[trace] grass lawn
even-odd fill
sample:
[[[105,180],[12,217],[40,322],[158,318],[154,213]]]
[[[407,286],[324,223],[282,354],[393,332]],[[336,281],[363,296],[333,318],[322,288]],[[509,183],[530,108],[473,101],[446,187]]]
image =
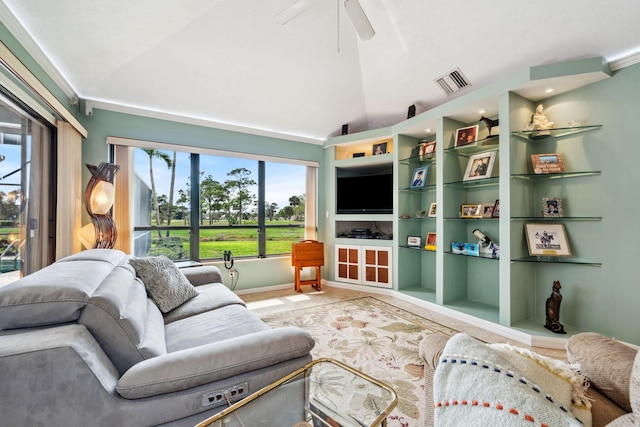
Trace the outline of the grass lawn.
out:
[[[231,251],[234,257],[251,256],[258,256],[258,230],[251,228],[236,228],[232,229],[200,229],[200,259],[211,259],[222,258],[224,251]],[[266,232],[267,238],[266,244],[267,254],[273,254],[290,253],[292,243],[302,240],[304,236],[304,228],[268,228]],[[189,232],[185,230],[172,230],[169,237],[180,238],[184,251],[189,254]],[[154,232],[152,236],[154,243],[158,235]],[[270,224],[279,224],[275,221]],[[161,234],[165,236],[165,230]]]

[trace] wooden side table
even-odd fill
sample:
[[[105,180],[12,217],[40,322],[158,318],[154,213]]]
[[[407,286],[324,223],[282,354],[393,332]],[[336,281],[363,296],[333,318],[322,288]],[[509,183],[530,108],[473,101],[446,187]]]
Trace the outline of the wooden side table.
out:
[[[301,292],[301,285],[312,285],[316,290],[321,290],[321,268],[324,264],[324,250],[323,243],[313,240],[306,240],[292,244],[292,265],[295,269],[295,291]],[[315,268],[315,278],[308,280],[300,280],[300,273],[303,267],[311,267]]]

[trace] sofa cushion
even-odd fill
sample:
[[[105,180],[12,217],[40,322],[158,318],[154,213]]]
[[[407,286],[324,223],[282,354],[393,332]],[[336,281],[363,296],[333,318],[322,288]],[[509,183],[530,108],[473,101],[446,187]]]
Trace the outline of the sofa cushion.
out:
[[[210,283],[212,284],[198,286],[198,295],[163,316],[165,324],[213,310],[232,304],[245,305],[241,298],[221,283]]]
[[[269,330],[269,326],[242,305],[234,304],[202,313],[196,316],[185,318],[165,325],[165,335],[167,352],[170,353],[181,350],[217,342],[257,332]]]
[[[126,254],[118,250],[95,249],[76,254],[62,259],[53,264],[0,289],[0,329],[25,328],[73,322],[78,319],[82,310],[95,291],[114,268],[127,258]]]
[[[162,314],[153,301],[147,297],[145,287],[135,275],[134,269],[125,258],[121,265],[116,268],[104,280],[89,300],[78,321],[87,327],[116,366],[121,374],[140,361],[166,353],[164,334],[164,323]]]
[[[592,386],[627,412],[631,412],[631,408],[629,396],[630,380],[636,350],[616,340],[594,333],[582,333],[572,337],[569,341],[567,347],[567,355],[569,362],[578,364],[582,373],[590,380]]]
[[[138,276],[144,284],[149,295],[163,313],[167,313],[195,296],[199,293],[195,288],[186,278],[169,258],[165,256],[158,256],[156,257],[149,257],[131,258],[129,262],[133,265]]]

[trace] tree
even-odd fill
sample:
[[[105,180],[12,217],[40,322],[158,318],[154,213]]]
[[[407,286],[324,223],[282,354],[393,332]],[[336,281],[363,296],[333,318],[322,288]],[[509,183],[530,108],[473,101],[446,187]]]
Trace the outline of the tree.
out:
[[[277,203],[273,203],[265,202],[265,210],[266,214],[270,221],[274,221],[273,220],[278,208],[278,204]]]
[[[165,153],[161,151],[152,149],[142,149],[149,157],[149,165],[150,177],[152,196],[152,208],[155,212],[156,224],[158,226],[162,224],[160,216],[160,211],[158,207],[158,203],[154,177],[153,170],[153,158],[158,159],[165,162],[168,168],[172,167],[171,166],[171,160],[169,156]],[[162,235],[161,232],[162,231],[158,230],[158,235],[161,239]]]
[[[167,226],[171,226],[171,219],[173,211],[173,197],[175,181],[176,167],[176,151],[173,151],[173,157],[170,168],[171,168],[171,177],[169,195],[168,206],[168,210],[169,214],[167,217]],[[170,231],[168,228],[166,231],[166,237],[169,237]]]
[[[254,180],[250,179],[251,171],[245,168],[236,168],[226,174],[234,179],[226,181],[225,184],[232,194],[231,200],[230,201],[232,206],[236,209],[238,224],[241,224],[245,207],[250,205],[254,197],[248,192],[248,187],[257,183]]]

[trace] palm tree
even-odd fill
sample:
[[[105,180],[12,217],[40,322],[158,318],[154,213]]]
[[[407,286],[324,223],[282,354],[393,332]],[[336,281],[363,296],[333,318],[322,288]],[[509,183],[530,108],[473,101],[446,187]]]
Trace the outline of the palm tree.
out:
[[[152,209],[155,210],[156,224],[157,226],[161,224],[160,219],[160,214],[158,204],[157,196],[153,171],[153,159],[156,158],[165,162],[168,168],[172,167],[171,166],[171,160],[169,156],[165,153],[161,151],[152,149],[142,149],[149,157],[149,163],[150,177],[152,196],[152,202],[153,204]],[[158,230],[159,238],[163,238],[160,230]]]
[[[173,209],[173,197],[175,180],[176,168],[176,150],[173,153],[173,158],[171,164],[171,177],[169,194],[168,205],[167,226],[170,226]],[[169,237],[170,231],[168,228],[166,231],[166,237]]]

